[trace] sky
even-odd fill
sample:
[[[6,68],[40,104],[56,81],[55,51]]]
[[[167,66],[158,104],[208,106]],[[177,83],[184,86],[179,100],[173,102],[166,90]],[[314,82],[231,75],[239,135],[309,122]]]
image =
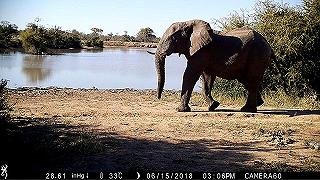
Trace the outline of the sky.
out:
[[[95,27],[103,29],[103,34],[111,33],[122,35],[126,31],[131,35],[136,35],[140,28],[149,27],[154,30],[156,36],[161,36],[167,28],[174,22],[195,19],[200,19],[211,23],[213,19],[217,19],[225,17],[233,12],[241,9],[252,10],[256,0],[0,0],[0,21],[8,21],[17,25],[20,29],[24,29],[28,23],[35,22],[36,17],[40,19],[39,23],[47,27],[59,26],[64,30],[70,30],[75,29],[81,32],[90,33],[90,28]],[[281,3],[287,3],[291,6],[301,5],[302,0],[275,0]]]

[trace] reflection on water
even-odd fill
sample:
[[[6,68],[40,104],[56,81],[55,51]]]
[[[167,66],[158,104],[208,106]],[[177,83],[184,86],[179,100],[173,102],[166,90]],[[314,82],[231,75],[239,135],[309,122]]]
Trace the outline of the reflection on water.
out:
[[[147,53],[147,50],[154,52],[156,49],[122,48],[103,48],[105,49],[81,50],[61,51],[56,53],[65,53],[62,55],[43,55],[39,56],[26,54],[19,52],[12,52],[9,54],[0,54],[0,78],[9,79],[8,87],[14,88],[28,86],[47,87],[52,86],[78,88],[90,88],[94,87],[104,89],[128,88],[141,89],[155,89],[157,85],[157,79],[153,56]],[[167,58],[166,65],[166,78],[165,89],[181,89],[181,85],[183,73],[186,66],[186,61],[183,56],[180,58],[176,55],[172,55]]]
[[[103,52],[103,48],[95,48],[91,49],[87,49],[83,51],[85,51],[95,53],[99,53]]]
[[[48,50],[49,54],[58,54],[73,53],[79,53],[83,50],[81,49],[50,49]]]
[[[45,63],[46,56],[38,55],[27,55],[23,57],[22,71],[26,76],[29,82],[30,82],[33,84],[37,84],[40,82],[45,80],[51,73],[50,66],[46,66],[44,65]]]

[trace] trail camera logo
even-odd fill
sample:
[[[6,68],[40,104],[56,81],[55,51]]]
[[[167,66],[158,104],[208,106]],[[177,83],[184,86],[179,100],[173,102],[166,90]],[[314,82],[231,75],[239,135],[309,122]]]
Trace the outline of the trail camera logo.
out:
[[[7,174],[8,176],[7,171],[8,165],[4,164],[5,165],[1,165],[1,177],[4,177],[4,179],[7,179]]]

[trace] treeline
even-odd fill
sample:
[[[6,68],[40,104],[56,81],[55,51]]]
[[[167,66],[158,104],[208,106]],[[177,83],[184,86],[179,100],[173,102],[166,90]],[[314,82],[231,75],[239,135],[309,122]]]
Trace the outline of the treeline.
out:
[[[29,23],[24,30],[19,31],[16,25],[6,21],[2,21],[0,24],[0,48],[4,49],[9,48],[18,48],[22,47],[27,53],[38,54],[46,54],[48,51],[48,49],[60,49],[73,48],[90,47],[94,47],[103,48],[103,41],[144,42],[157,42],[160,40],[154,35],[154,31],[150,27],[140,29],[136,36],[132,36],[128,35],[126,30],[123,35],[121,35],[110,33],[107,35],[103,35],[103,30],[99,28],[91,28],[92,33],[87,34],[77,31],[78,30],[66,31],[62,30],[61,27],[56,26],[51,28],[44,27],[36,22],[34,23]]]
[[[214,21],[218,25],[225,31],[245,26],[251,27],[261,33],[271,45],[277,57],[280,66],[277,69],[275,62],[272,62],[272,66],[266,71],[263,83],[264,92],[268,93],[282,89],[288,94],[297,97],[311,97],[320,100],[320,0],[304,0],[301,6],[295,7],[291,7],[286,4],[280,4],[270,0],[262,0],[255,3],[254,13],[250,14],[243,10],[240,12],[236,12],[225,18]],[[237,92],[239,87],[233,86]]]

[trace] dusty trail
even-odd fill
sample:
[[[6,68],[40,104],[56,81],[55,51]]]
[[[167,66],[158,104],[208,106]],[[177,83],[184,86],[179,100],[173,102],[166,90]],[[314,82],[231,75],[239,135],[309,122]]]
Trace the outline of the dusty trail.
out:
[[[208,170],[239,171],[245,169],[307,170],[320,171],[320,151],[315,149],[317,144],[313,147],[312,142],[320,142],[320,111],[316,110],[311,111],[293,110],[282,110],[272,107],[261,107],[258,113],[246,113],[238,112],[239,107],[221,107],[215,112],[207,112],[205,106],[191,105],[193,112],[187,113],[179,113],[175,111],[177,105],[176,92],[165,92],[163,100],[156,100],[156,91],[148,90],[140,91],[130,90],[62,89],[53,88],[45,89],[9,90],[9,103],[14,106],[14,110],[11,114],[16,120],[25,119],[45,122],[49,120],[53,124],[58,124],[75,127],[79,130],[97,135],[102,144],[99,153],[84,154],[76,157],[78,163],[67,164],[68,169],[79,169],[95,171],[102,170],[132,170],[136,169],[161,170],[208,171]]]

